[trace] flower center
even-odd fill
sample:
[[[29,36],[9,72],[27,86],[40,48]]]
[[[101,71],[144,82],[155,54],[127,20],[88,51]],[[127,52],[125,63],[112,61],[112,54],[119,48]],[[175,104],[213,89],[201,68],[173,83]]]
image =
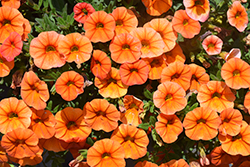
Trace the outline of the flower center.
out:
[[[167,94],[166,98],[165,96],[165,101],[167,101],[173,99],[173,96],[171,94]]]
[[[239,140],[241,140],[242,137],[241,134],[239,134],[237,135],[232,137],[232,141]]]
[[[48,46],[47,46],[45,50],[46,50],[46,53],[53,51],[56,51],[55,47],[50,45]]]
[[[235,18],[238,18],[241,14],[241,12],[237,11],[237,14],[236,12]]]
[[[206,123],[206,120],[202,119],[198,119],[200,120],[197,120],[197,124],[202,123]]]
[[[95,63],[99,65],[101,65],[100,61],[96,60],[95,59]]]
[[[12,112],[9,114],[9,118],[15,118],[16,117],[17,119],[18,115],[16,113]]]
[[[174,123],[174,120],[170,119],[172,120],[168,120],[168,121],[166,125],[166,126],[171,125]]]
[[[229,119],[225,119],[222,121],[228,123],[229,121]]]
[[[0,63],[3,63],[3,59],[0,58]]]
[[[188,25],[188,20],[186,19],[183,20],[183,24],[184,26]]]
[[[35,119],[34,122],[37,123],[43,123],[43,121],[42,120],[38,118],[39,119]]]
[[[69,121],[66,126],[67,126],[68,130],[69,129],[76,126],[76,123],[73,121]]]
[[[36,87],[38,86],[32,85],[31,88],[33,91],[39,92],[39,89]]]
[[[4,20],[3,22],[3,26],[11,24],[11,21],[9,20]]]
[[[78,52],[79,50],[78,46],[75,46],[75,45],[71,47],[71,52]]]
[[[204,2],[199,0],[197,0],[196,2],[195,0],[195,5],[198,5],[203,6]]]
[[[135,108],[136,109],[140,108],[134,103],[131,103],[129,106],[130,109]]]
[[[216,98],[214,97],[220,98],[221,96],[221,94],[217,92],[215,92],[212,96],[212,98]]]
[[[24,140],[22,140],[18,139],[17,141],[16,139],[16,144],[24,144]]]
[[[131,136],[126,136],[124,140],[127,141],[129,141],[134,142],[134,138],[130,137]]]
[[[121,20],[117,20],[116,22],[116,26],[123,26],[123,21]]]
[[[105,116],[106,114],[106,113],[102,111],[99,111],[95,114],[98,116]]]
[[[176,73],[177,74],[174,74],[171,78],[171,80],[178,78],[179,78],[180,75]]]
[[[150,48],[149,47],[149,42],[147,40],[143,40],[141,41],[142,47]]]
[[[123,44],[125,45],[122,45],[122,49],[125,50],[129,50],[130,48],[131,47],[127,44]]]
[[[66,85],[69,86],[74,85],[74,82],[72,81],[68,81]]]
[[[131,74],[133,72],[139,72],[137,71],[139,70],[134,68],[130,70]]]
[[[152,67],[155,66],[161,62],[157,59],[154,59],[150,64]]]
[[[86,15],[88,15],[88,11],[84,8],[83,7],[82,12]]]
[[[111,78],[108,80],[108,83],[114,82],[112,83],[117,83],[117,81],[115,79]]]
[[[208,46],[208,48],[216,46],[212,43],[211,42]]]
[[[233,72],[233,76],[240,76],[240,71],[238,70],[234,70]]]
[[[104,27],[103,23],[97,23],[96,26],[96,28],[104,28]]]
[[[104,153],[103,155],[102,153],[102,157],[103,159],[111,157],[112,156],[108,153]]]
[[[198,80],[198,78],[194,75],[192,75],[192,79],[196,80],[197,82]]]

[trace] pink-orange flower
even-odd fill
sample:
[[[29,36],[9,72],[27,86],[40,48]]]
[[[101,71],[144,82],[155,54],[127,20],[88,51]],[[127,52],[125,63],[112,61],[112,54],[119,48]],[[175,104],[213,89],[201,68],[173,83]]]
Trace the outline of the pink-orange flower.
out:
[[[147,13],[153,16],[159,16],[164,13],[168,11],[171,8],[172,4],[172,0],[142,0],[143,3],[147,10]]]
[[[73,10],[74,14],[74,18],[76,21],[84,24],[87,18],[94,12],[95,12],[95,10],[92,6],[91,4],[84,2],[79,2],[81,3],[77,3],[74,7]]]
[[[136,164],[134,167],[158,167],[158,165],[148,161],[144,160],[145,161],[141,161],[137,163]]]
[[[166,60],[165,60],[167,64],[174,63],[172,62],[179,61],[184,63],[186,59],[185,55],[184,55],[182,50],[179,44],[176,44],[175,46],[171,51],[164,53],[166,57]]]
[[[31,31],[31,26],[29,22],[30,21],[24,18],[23,31],[22,39],[23,41],[27,41],[28,37],[28,35]]]
[[[220,38],[214,35],[209,35],[211,36],[208,36],[203,40],[202,45],[205,50],[206,51],[208,55],[216,55],[220,53],[222,48],[223,42]]]
[[[14,68],[14,60],[9,62],[9,61],[6,60],[1,54],[0,52],[0,77],[4,77],[9,75],[10,71]]]
[[[21,4],[21,0],[1,0],[2,7],[3,6],[7,6],[17,9],[19,8]]]
[[[178,159],[180,160],[172,160],[166,163],[161,164],[159,167],[189,167],[188,163],[183,159]]]
[[[183,2],[185,7],[186,13],[187,11],[188,16],[195,20],[202,21],[200,22],[204,22],[208,19],[210,10],[209,0],[184,0]]]
[[[247,92],[244,99],[244,105],[248,111],[249,115],[250,113],[250,92]]]

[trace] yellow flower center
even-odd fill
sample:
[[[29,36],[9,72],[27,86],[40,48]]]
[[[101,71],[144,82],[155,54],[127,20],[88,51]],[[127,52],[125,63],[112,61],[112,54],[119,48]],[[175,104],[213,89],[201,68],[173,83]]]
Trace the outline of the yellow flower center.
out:
[[[217,92],[215,92],[212,96],[212,98],[220,98],[221,96],[221,94]]]
[[[177,74],[174,74],[171,78],[171,80],[175,79],[180,77],[180,75],[176,73]]]
[[[110,157],[112,156],[108,153],[104,153],[103,155],[102,153],[102,158],[105,159]]]
[[[147,40],[143,40],[141,41],[142,47],[149,48],[149,42]]]
[[[135,103],[131,103],[129,106],[129,108],[132,108],[130,109],[135,108],[137,110],[139,108]]]
[[[121,20],[117,20],[116,22],[116,26],[123,26],[123,21]]]
[[[131,74],[133,72],[139,72],[137,71],[139,70],[134,68],[130,70]]]
[[[72,46],[70,50],[72,51],[70,52],[78,52],[79,51],[79,47],[75,45],[73,46]]]
[[[99,29],[104,28],[104,24],[102,23],[97,23],[96,26],[96,28],[101,28]]]
[[[18,118],[18,117],[17,113],[12,112],[9,114],[9,118]]]
[[[200,120],[197,120],[197,124],[202,123],[206,123],[206,120],[202,119],[198,119]]]
[[[167,94],[166,98],[165,96],[165,101],[167,101],[173,99],[173,96],[171,94]]]
[[[116,80],[112,78],[111,77],[108,81],[109,85],[111,82],[116,83],[117,83],[117,80]]]
[[[6,24],[6,26],[12,23],[11,22],[10,20],[4,20],[3,22],[3,26],[5,26]]]
[[[212,43],[211,42],[208,46],[208,48],[216,46]]]
[[[233,76],[240,76],[240,71],[238,70],[234,70],[233,72]]]
[[[241,140],[242,137],[241,134],[239,134],[237,135],[232,137],[232,141],[239,140]]]
[[[68,129],[72,128],[76,126],[76,123],[73,121],[69,121],[66,126],[67,126]]]
[[[240,17],[239,16],[241,15],[241,12],[237,11],[236,15],[235,16],[236,19]]]
[[[184,26],[188,25],[188,20],[186,19],[183,20],[183,24]]]
[[[47,46],[45,50],[46,50],[46,53],[53,51],[56,51],[55,47],[50,45],[48,46]]]
[[[68,81],[66,85],[69,86],[74,85],[74,82],[72,81]]]
[[[134,142],[134,138],[130,137],[131,136],[126,136],[124,140],[127,141],[129,141]]]
[[[125,50],[129,50],[130,48],[131,47],[127,44],[123,44],[125,45],[122,45],[122,49]]]
[[[88,12],[85,8],[81,10],[83,11],[82,12],[86,15],[88,14]]]
[[[34,122],[37,123],[43,123],[43,121],[42,120],[38,118],[39,119],[35,119]]]

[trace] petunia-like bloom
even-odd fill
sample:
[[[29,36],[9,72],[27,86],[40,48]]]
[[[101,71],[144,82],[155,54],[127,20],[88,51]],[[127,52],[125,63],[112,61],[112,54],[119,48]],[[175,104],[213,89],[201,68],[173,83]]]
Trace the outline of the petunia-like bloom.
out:
[[[25,73],[21,83],[21,96],[25,103],[29,106],[31,106],[38,110],[41,110],[45,108],[47,104],[46,103],[50,96],[47,84],[43,81],[41,81],[33,71],[30,71]]]
[[[124,157],[125,157],[125,153],[123,148],[120,144],[119,142],[109,139],[101,139],[103,140],[96,141],[93,146],[88,149],[87,156],[87,163],[92,167],[102,167],[106,166],[119,167],[125,167],[126,163]]]
[[[196,35],[199,34],[200,30],[201,30],[201,26],[199,22],[195,20],[194,20],[188,16],[185,10],[179,10],[175,12],[172,22],[173,29],[177,32],[181,34],[184,38],[192,38]]]
[[[65,56],[65,60],[70,63],[74,61],[76,64],[80,64],[85,62],[89,60],[91,56],[91,53],[93,49],[92,45],[88,38],[84,36],[79,33],[75,32],[75,33],[68,34],[61,39],[58,45],[58,51]]]
[[[31,120],[31,124],[29,128],[36,134],[38,138],[48,139],[54,136],[55,132],[55,127],[56,121],[54,115],[48,110],[36,110],[33,108],[31,108],[32,112]]]
[[[17,9],[6,6],[2,6],[4,7],[0,7],[0,14],[1,12],[0,19],[0,43],[3,43],[6,38],[9,37],[10,33],[12,32],[16,32],[20,35],[24,34],[23,33],[23,28],[24,18],[23,16]]]
[[[224,63],[221,69],[221,75],[222,77],[225,81],[226,85],[233,89],[248,88],[250,85],[250,65],[241,59],[239,58],[232,58],[225,63]]]
[[[123,63],[132,63],[138,60],[141,56],[141,51],[142,45],[140,40],[136,37],[135,37],[128,33],[121,33],[123,34],[116,35],[110,44],[109,48],[111,53],[111,57],[114,62],[122,64]]]
[[[175,142],[178,138],[179,134],[183,131],[182,123],[179,118],[175,115],[167,115],[160,113],[157,118],[159,120],[155,123],[155,127],[156,131],[161,137],[165,143],[171,143]]]
[[[136,163],[134,167],[158,167],[158,165],[154,163],[144,160],[145,161],[141,161],[137,163]]]
[[[165,44],[164,51],[165,52],[167,52],[171,50],[175,47],[177,38],[177,34],[174,31],[172,27],[172,23],[171,23],[165,18],[155,18],[157,19],[152,19],[151,21],[146,23],[143,27],[148,27],[152,28],[161,35],[162,38]]]
[[[234,1],[232,5],[228,10],[227,13],[227,17],[230,25],[236,27],[236,28],[239,32],[243,32],[247,26],[248,22],[248,15],[245,8],[241,3],[240,1]]]
[[[247,92],[244,99],[244,107],[246,107],[246,110],[247,108],[249,115],[250,113],[250,92]]]
[[[107,100],[103,99],[94,99],[90,102],[87,102],[84,107],[83,112],[84,110],[84,117],[85,121],[92,129],[97,130],[97,131],[102,130],[106,132],[109,132],[117,128],[118,124],[118,120],[120,120],[120,113],[114,105],[109,103]]]
[[[6,153],[6,151],[1,145],[1,141],[0,144],[0,165],[1,167],[1,163],[5,163],[8,162],[8,157]],[[4,164],[3,167],[5,167]]]
[[[77,3],[74,7],[73,10],[74,14],[74,18],[76,21],[84,24],[87,18],[94,12],[95,12],[95,10],[92,6],[91,4],[84,2],[79,2],[81,3]]]
[[[217,136],[218,132],[219,125],[221,124],[221,120],[216,111],[208,108],[198,107],[193,110],[187,113],[184,119],[183,124],[184,129],[185,127],[185,132],[186,136],[193,140],[208,140],[212,139]]]
[[[89,38],[91,42],[95,42],[93,43],[100,42],[106,42],[110,40],[114,37],[115,33],[114,32],[116,25],[114,18],[110,15],[103,11],[97,11],[93,13],[86,19],[86,20],[84,24],[85,34],[85,36]]]
[[[210,81],[206,84],[201,85],[200,90],[198,93],[197,98],[197,99],[200,104],[200,106],[205,108],[207,107],[220,113],[225,109],[228,108],[233,108],[234,106],[234,101],[236,98],[235,96],[230,89],[224,82],[220,81]]]
[[[62,140],[55,138],[57,137],[52,136],[54,137],[52,137],[48,139],[40,139],[39,142],[43,148],[44,148],[49,151],[58,152],[65,151],[65,150],[62,146],[60,141]]]
[[[84,141],[88,137],[91,132],[91,128],[87,125],[84,118],[84,111],[78,108],[66,107],[66,108],[56,113],[55,117],[56,121],[55,130],[56,130],[55,137],[66,142],[72,142],[70,141],[80,142]]]
[[[96,77],[101,79],[105,79],[110,71],[111,69],[111,61],[109,57],[108,57],[106,53],[100,50],[94,50],[93,53],[91,61],[91,68],[90,66],[91,71],[94,75]]]
[[[166,163],[161,164],[159,167],[189,167],[188,163],[183,159],[178,159],[180,160],[172,160]]]
[[[188,88],[192,91],[195,90],[199,91],[202,84],[206,84],[210,80],[209,76],[206,72],[206,70],[202,67],[192,63],[193,64],[189,64],[189,66],[191,70],[192,75],[190,88]]]
[[[31,31],[31,26],[29,22],[30,21],[24,18],[23,28],[23,32],[22,39],[23,41],[27,41],[28,37],[28,35]]]
[[[147,135],[145,131],[141,129],[135,128],[137,127],[130,125],[122,124],[112,133],[111,138],[111,140],[117,141],[121,144],[124,149],[125,154],[125,158],[137,159],[143,157],[147,152],[147,147],[149,143],[149,140]]]
[[[181,110],[184,109],[187,103],[187,99],[185,97],[186,93],[184,89],[179,85],[177,83],[173,82],[166,81],[158,86],[157,90],[154,92],[153,97],[153,101],[156,107],[160,108],[161,113],[168,115],[172,115],[176,112]]]
[[[2,138],[1,144],[8,154],[9,155],[15,158],[22,158],[26,157],[35,156],[36,154],[40,149],[38,145],[39,140],[38,138],[32,130],[28,129],[20,128],[18,128],[6,133]]]
[[[170,64],[162,70],[161,79],[161,83],[168,81],[170,81],[178,83],[185,91],[189,89],[190,85],[191,77],[192,77],[191,68],[183,63],[179,61],[177,61],[175,62]]]
[[[11,98],[8,98],[1,100],[0,105],[0,132],[4,134],[18,128],[27,128],[30,126],[31,122],[31,118],[32,112],[29,107],[25,104],[23,100],[18,100],[18,99],[14,97],[9,97]]]
[[[172,0],[142,0],[143,3],[147,10],[146,10],[149,15],[155,16],[159,16],[164,13],[168,11],[171,8],[172,4]]]
[[[12,8],[18,9],[19,8],[21,4],[21,0],[1,0],[2,7],[3,6],[8,6]]]
[[[160,34],[157,32],[152,28],[146,27],[148,28],[142,27],[134,29],[129,33],[133,36],[138,38],[141,42],[142,47],[141,50],[141,54],[142,52],[141,58],[151,58],[160,56],[164,51],[165,44]]]
[[[209,0],[185,0],[183,1],[187,15],[193,19],[193,20],[197,20],[203,22],[204,22],[208,19],[210,10]]]
[[[182,50],[178,43],[177,42],[175,46],[171,51],[164,53],[166,57],[165,60],[167,64],[174,63],[172,62],[179,61],[184,63],[186,59],[185,55],[184,55]]]
[[[123,33],[128,33],[132,30],[138,26],[138,22],[137,18],[133,12],[133,11],[124,7],[118,7],[114,9],[111,14],[115,20],[116,25],[115,32],[116,35]]]
[[[112,66],[111,70],[106,78],[102,79],[100,79],[96,77],[94,83],[97,88],[99,88],[99,92],[103,97],[118,98],[124,96],[127,92],[128,86],[122,83],[121,78],[119,74],[119,70],[113,67]]]
[[[133,63],[125,63],[120,66],[119,73],[121,77],[121,81],[126,85],[132,86],[133,85],[139,85],[143,84],[147,81],[149,72],[149,68],[146,62],[142,60],[139,60]]]
[[[8,38],[5,39],[1,47],[0,48],[0,52],[5,59],[10,62],[11,61],[13,61],[15,57],[19,55],[21,53],[23,45],[22,39],[20,35],[16,32],[11,32]]]
[[[227,153],[231,155],[235,155],[239,154],[243,156],[246,156],[250,155],[250,126],[244,121],[243,120],[241,127],[240,133],[238,135],[234,136],[228,135],[228,134],[225,136],[219,134],[218,138],[221,143],[222,149]]]
[[[61,35],[54,31],[47,31],[45,32],[41,32],[36,38],[32,39],[31,44],[30,42],[30,47],[29,51],[31,56],[34,60],[34,64],[38,67],[42,69],[49,69],[62,66],[65,64],[65,60],[63,56],[58,51],[58,46],[59,42],[63,37],[63,35]]]
[[[220,53],[222,48],[223,42],[220,38],[214,35],[209,35],[211,36],[208,36],[203,40],[202,45],[205,50],[206,51],[208,55],[216,55]]]
[[[1,54],[0,52],[0,77],[4,77],[9,75],[10,71],[14,68],[14,60],[9,62],[9,61],[6,60]]]
[[[68,71],[63,73],[62,73],[60,77],[57,80],[55,84],[56,92],[61,95],[62,98],[67,101],[71,101],[77,98],[78,95],[83,93],[85,91],[83,90],[84,84],[84,79],[81,75],[74,71]]]
[[[161,56],[153,58],[145,58],[141,60],[143,60],[147,63],[149,67],[149,71],[148,78],[152,80],[156,80],[161,78],[162,69],[163,70],[166,66],[167,68],[167,63],[165,61],[166,57],[165,54],[162,54]]]

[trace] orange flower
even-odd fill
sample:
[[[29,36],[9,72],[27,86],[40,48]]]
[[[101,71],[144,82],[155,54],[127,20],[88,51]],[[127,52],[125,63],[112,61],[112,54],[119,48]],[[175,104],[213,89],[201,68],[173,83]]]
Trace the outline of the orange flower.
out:
[[[148,78],[152,80],[156,80],[161,78],[161,75],[162,71],[167,65],[165,61],[166,56],[164,55],[166,54],[162,54],[161,56],[154,58],[145,58],[141,60],[143,60],[147,63],[150,71],[149,70]]]
[[[32,130],[28,129],[27,129],[18,128],[6,133],[2,138],[1,144],[4,149],[6,150],[7,154],[13,157],[18,158],[22,158],[26,157],[35,156],[36,154],[40,149],[38,145],[39,140],[38,138]]]
[[[109,132],[115,129],[118,125],[118,121],[120,118],[120,113],[113,104],[110,104],[107,100],[103,99],[94,99],[90,102],[87,102],[84,107],[83,112],[84,110],[84,117],[85,121],[92,129],[97,130],[97,131],[102,130],[106,132]]]
[[[92,167],[102,167],[106,166],[119,167],[125,167],[126,163],[124,159],[125,155],[124,149],[123,148],[120,144],[119,142],[111,140],[112,139],[101,139],[103,140],[96,141],[93,146],[88,149],[87,156],[87,163]]]
[[[9,61],[6,60],[1,54],[0,52],[0,77],[4,77],[9,75],[10,71],[14,68],[14,60],[9,62]]]
[[[165,53],[166,59],[167,60],[165,60],[167,64],[174,63],[172,62],[179,61],[184,63],[186,59],[185,55],[184,55],[182,50],[180,46],[178,45],[180,44],[176,44],[174,48],[169,52],[167,52]]]
[[[94,50],[93,53],[91,61],[91,72],[97,77],[101,79],[105,79],[110,71],[111,69],[111,61],[109,57],[108,57],[106,53],[100,50]]]
[[[0,51],[3,57],[8,61],[9,61],[9,62],[14,60],[14,58],[20,54],[22,50],[23,44],[21,36],[16,32],[11,32],[8,38],[5,39],[0,49]]]
[[[84,24],[85,34],[85,36],[89,38],[91,42],[95,42],[93,43],[100,42],[106,42],[110,40],[114,37],[114,32],[116,25],[115,27],[115,22],[114,18],[110,15],[103,11],[97,11],[93,13],[86,19],[86,20]]]
[[[180,160],[172,160],[166,163],[161,164],[159,167],[189,167],[188,163],[183,159],[178,159]]]
[[[91,128],[86,124],[84,118],[84,111],[78,108],[66,107],[66,108],[56,113],[55,117],[56,121],[55,130],[56,130],[55,137],[62,140],[66,142],[72,142],[70,141],[80,142],[84,141],[88,137],[91,132]]]
[[[243,120],[241,127],[240,133],[238,135],[234,136],[229,135],[223,136],[219,134],[218,139],[220,140],[222,148],[225,152],[231,155],[235,155],[239,154],[243,156],[247,156],[250,155],[250,126],[244,121]]]
[[[139,129],[134,126],[123,124],[122,124],[112,133],[111,138],[111,140],[117,141],[121,144],[124,149],[125,154],[125,158],[137,159],[143,157],[147,152],[147,147],[149,143],[149,140],[145,131],[141,129]]]
[[[181,110],[184,109],[187,103],[187,99],[185,97],[186,93],[183,88],[176,83],[167,81],[158,86],[158,89],[154,92],[153,97],[153,101],[156,107],[160,108],[160,111],[164,114],[168,115],[172,115],[176,112]]]
[[[91,53],[93,49],[92,45],[88,38],[76,32],[77,33],[74,33],[68,34],[61,39],[58,45],[58,51],[66,57],[65,60],[70,63],[74,61],[76,64],[80,64],[85,62],[89,60],[91,56]]]
[[[224,64],[223,65],[221,69],[221,75],[225,82],[229,87],[234,89],[247,88],[250,86],[250,68],[249,64],[242,60],[238,58],[232,58],[229,60]]]
[[[18,100],[18,99],[14,97],[9,97],[11,98],[7,98],[0,101],[0,132],[4,134],[13,130],[17,128],[27,128],[29,127],[31,123],[31,119],[30,118],[32,114],[32,112],[29,107],[25,104],[23,100]]]
[[[208,55],[216,55],[220,53],[222,48],[223,42],[220,38],[214,35],[209,35],[211,36],[208,36],[203,40],[202,45],[205,50],[206,51]]]
[[[30,49],[29,49],[31,57],[34,58],[34,64],[38,67],[42,69],[50,69],[56,67],[60,67],[64,65],[65,63],[65,61],[63,57],[58,51],[58,45],[59,41],[63,38],[63,35],[61,35],[54,31],[48,31],[46,32],[41,32],[36,38],[32,39],[31,43],[30,44]]]
[[[143,162],[141,161],[137,163],[134,167],[158,167],[158,165],[148,161],[144,160]]]
[[[8,157],[6,153],[6,151],[1,145],[1,141],[0,143],[0,165],[1,167],[1,163],[8,162]]]
[[[161,35],[162,38],[165,44],[164,51],[165,52],[171,51],[174,47],[176,45],[177,35],[173,30],[172,25],[167,19],[163,18],[155,18],[157,19],[152,19],[151,21],[146,23],[143,27],[148,27],[152,28]]]
[[[241,3],[240,1],[234,1],[231,7],[228,9],[227,13],[227,17],[230,25],[236,27],[237,30],[241,32],[243,32],[247,26],[248,22],[248,15],[245,8]]]
[[[49,93],[47,84],[43,81],[41,81],[33,71],[30,71],[25,73],[21,83],[21,96],[24,101],[27,105],[31,106],[38,110],[41,110],[45,108],[46,106],[46,101],[49,99],[50,95]]]
[[[65,151],[65,150],[62,146],[60,141],[62,140],[55,138],[54,136],[48,139],[40,139],[40,143],[42,147],[49,151],[58,152]]]
[[[179,10],[175,12],[172,22],[173,28],[176,32],[180,33],[184,38],[192,38],[196,35],[199,34],[200,30],[201,30],[201,26],[199,22],[195,20],[194,20],[188,16],[185,10]]]
[[[17,9],[6,6],[2,6],[4,7],[0,7],[0,14],[1,12],[0,19],[0,43],[3,43],[6,38],[9,37],[10,33],[12,32],[16,32],[20,35],[24,34],[23,33],[23,27],[24,19],[22,15]]]
[[[225,109],[228,108],[233,108],[234,106],[234,101],[236,97],[235,96],[230,89],[224,82],[220,81],[210,81],[206,84],[201,85],[200,90],[198,93],[197,98],[198,102],[199,102],[201,107],[207,107],[220,113],[221,112]]]
[[[182,123],[179,118],[175,115],[165,115],[161,113],[162,114],[159,114],[157,118],[158,120],[159,121],[155,123],[155,128],[157,132],[161,137],[165,143],[171,143],[175,142],[178,138],[178,136],[183,130]]]
[[[87,18],[94,12],[95,12],[95,10],[92,6],[91,4],[84,2],[80,2],[82,3],[78,3],[74,6],[73,10],[74,14],[74,18],[76,21],[84,24]]]
[[[112,66],[111,70],[108,75],[105,79],[100,79],[96,77],[95,78],[95,85],[98,89],[99,87],[99,92],[103,97],[108,98],[106,97],[114,98],[118,98],[124,96],[127,92],[127,90],[128,86],[123,84],[121,80],[121,78],[119,74],[119,70],[113,67]]]
[[[164,52],[163,48],[165,47],[165,44],[161,37],[162,36],[153,29],[148,27],[147,28],[143,27],[145,28],[140,27],[140,28],[133,29],[130,33],[133,35],[131,36],[137,37],[141,42],[142,46],[141,51],[142,55],[140,56],[143,58],[151,58],[160,56]]]
[[[175,62],[170,64],[162,70],[161,79],[162,84],[163,82],[170,81],[178,83],[185,91],[189,89],[190,85],[191,77],[192,77],[191,68],[183,63],[181,62],[177,61]]]
[[[132,30],[138,26],[138,22],[137,18],[133,12],[133,11],[124,7],[118,7],[114,9],[111,14],[115,20],[116,24],[116,26],[115,31],[116,35],[123,33],[128,33]]]
[[[19,8],[21,3],[20,0],[1,0],[2,7],[3,6],[7,6],[17,9]]]
[[[146,10],[149,15],[155,16],[159,16],[164,13],[168,11],[171,8],[172,4],[172,0],[142,0],[143,3],[147,10]]]
[[[55,84],[56,92],[61,95],[62,98],[67,101],[71,101],[77,98],[78,95],[83,93],[85,91],[83,90],[84,84],[84,79],[81,75],[74,71],[68,71],[63,73],[62,73],[60,77],[57,80]]]
[[[125,63],[120,66],[119,73],[121,77],[121,81],[126,85],[132,86],[133,85],[139,85],[144,84],[147,80],[148,78],[149,68],[146,62],[142,60],[139,60],[133,63]]]
[[[33,108],[31,108],[32,112],[31,120],[31,124],[29,128],[36,134],[38,138],[43,138],[48,139],[55,135],[55,127],[56,121],[53,114],[48,110],[36,110]]]
[[[210,10],[209,1],[210,0],[185,0],[183,1],[187,15],[193,19],[193,20],[197,20],[203,22],[204,22],[208,19]]]
[[[244,99],[244,107],[246,107],[246,110],[247,108],[249,115],[250,113],[250,92],[247,92]]]
[[[23,31],[22,39],[23,41],[27,41],[28,37],[28,35],[31,31],[31,26],[29,22],[30,21],[24,18]]]
[[[141,51],[142,45],[140,41],[137,37],[133,37],[131,34],[127,33],[121,33],[123,34],[116,35],[112,41],[109,47],[111,53],[111,57],[114,62],[122,64],[123,63],[132,63],[138,60],[141,56]]]
[[[210,80],[209,76],[206,72],[206,70],[202,67],[195,64],[189,64],[189,66],[191,70],[192,75],[190,88],[188,89],[192,90],[190,91],[197,90],[199,93],[200,87],[202,84],[206,84]]]
[[[217,136],[218,132],[218,128],[221,123],[221,120],[216,111],[208,108],[198,107],[192,111],[188,112],[185,117],[183,123],[183,127],[185,128],[185,132],[186,136],[193,140],[208,140],[212,139]]]

